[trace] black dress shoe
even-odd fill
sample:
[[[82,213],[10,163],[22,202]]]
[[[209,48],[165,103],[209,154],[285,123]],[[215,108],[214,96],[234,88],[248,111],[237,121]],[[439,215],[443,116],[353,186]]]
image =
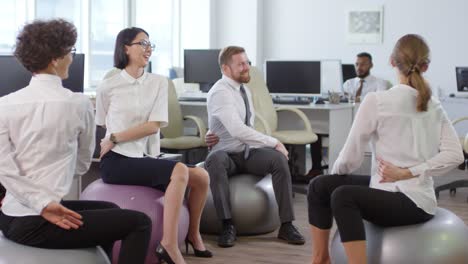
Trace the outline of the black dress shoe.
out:
[[[163,263],[163,261],[167,263],[168,264],[175,264],[175,263],[171,258],[168,253],[165,249],[161,244],[159,244],[156,250],[156,254],[158,261],[158,263]]]
[[[278,238],[287,241],[289,244],[302,245],[306,242],[304,238],[299,232],[295,226],[291,224],[282,224],[278,232]]]
[[[219,237],[218,238],[218,246],[223,247],[230,247],[234,246],[236,238],[236,230],[234,226],[232,225],[223,225],[223,228],[221,233]]]

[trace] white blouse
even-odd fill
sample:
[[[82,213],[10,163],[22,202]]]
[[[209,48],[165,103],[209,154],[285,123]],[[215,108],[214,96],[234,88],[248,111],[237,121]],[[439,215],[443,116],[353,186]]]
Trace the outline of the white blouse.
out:
[[[393,192],[401,192],[408,196],[419,207],[429,214],[434,214],[437,206],[432,177],[445,174],[464,160],[461,146],[456,132],[437,99],[433,98],[428,102],[428,112],[416,112],[416,99],[418,92],[410,86],[400,84],[387,91],[368,94],[360,106],[346,142],[333,167],[332,174],[349,174],[359,168],[363,160],[364,152],[368,143],[371,142],[372,156],[372,162],[370,187]],[[375,157],[379,157],[399,167],[408,168],[413,175],[417,177],[392,183],[378,183],[381,179],[377,171],[378,163]]]
[[[6,187],[7,191],[2,208],[3,214],[15,216],[39,215],[44,207],[52,201],[58,202],[69,192],[74,176],[82,176],[89,168],[95,144],[95,137],[94,110],[91,102],[88,97],[80,93],[74,93],[67,89],[63,88],[61,79],[54,75],[38,74],[33,76],[28,86],[15,92],[0,98],[0,182]]]
[[[154,121],[159,122],[161,127],[167,126],[168,122],[168,82],[166,78],[162,76],[145,72],[142,76],[136,79],[131,76],[123,69],[120,73],[102,81],[97,90],[96,103],[96,125],[106,125],[106,137],[112,133],[117,133],[142,124],[146,122]],[[120,143],[114,146],[113,151],[128,157],[142,157],[145,155],[159,155],[160,141],[159,131],[155,137],[155,142],[152,142],[151,151],[148,151],[147,147],[149,136],[141,138],[136,140]]]

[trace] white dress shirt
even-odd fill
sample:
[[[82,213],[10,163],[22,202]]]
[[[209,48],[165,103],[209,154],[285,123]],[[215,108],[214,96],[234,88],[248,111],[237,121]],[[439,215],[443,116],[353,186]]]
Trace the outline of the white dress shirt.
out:
[[[275,138],[266,135],[259,132],[254,129],[255,112],[250,91],[246,85],[244,85],[248,100],[251,112],[250,123],[251,126],[246,126],[245,121],[246,111],[244,102],[240,90],[241,84],[224,75],[209,91],[207,99],[207,106],[209,129],[219,137],[219,142],[213,148],[214,151],[219,150],[230,152],[240,152],[244,150],[247,145],[253,148],[269,147],[274,148],[278,142]]]
[[[73,176],[82,176],[89,168],[95,144],[95,137],[94,110],[91,102],[88,97],[80,93],[74,93],[67,89],[63,88],[61,79],[56,75],[38,74],[33,76],[28,87],[0,98],[0,171],[0,180],[7,190],[2,210],[6,215],[15,216],[39,215],[44,207],[52,201],[59,202],[69,191],[71,187]]]
[[[142,76],[136,79],[131,76],[123,69],[120,73],[102,81],[97,90],[96,103],[96,125],[106,125],[106,136],[126,130],[151,121],[160,122],[160,127],[165,127],[168,123],[168,82],[166,78],[162,76],[145,72]],[[145,155],[158,155],[160,148],[160,137],[159,132],[155,135],[150,135],[155,138],[151,142],[150,151],[147,147],[149,136],[131,141],[119,143],[111,150],[128,157],[142,157]]]
[[[365,150],[369,142],[371,143],[372,154],[372,162],[370,187],[393,192],[402,192],[412,200],[420,208],[430,214],[434,214],[437,206],[432,176],[443,175],[461,163],[464,159],[459,139],[452,125],[438,101],[434,97],[428,102],[428,112],[416,112],[416,99],[418,92],[410,86],[400,84],[385,92],[373,93],[369,94],[360,106],[345,144],[338,157],[333,167],[332,174],[349,174],[359,168],[363,160]],[[382,179],[378,174],[376,156],[399,167],[408,168],[415,177],[410,179],[398,181],[391,183],[378,183]]]
[[[368,75],[368,76],[364,78],[363,89],[362,87],[361,96],[361,102],[369,92],[383,91],[387,90],[387,82],[372,75]],[[346,81],[343,85],[343,89],[345,93],[356,95],[356,93],[360,85],[360,82],[361,78],[357,77],[356,77]]]

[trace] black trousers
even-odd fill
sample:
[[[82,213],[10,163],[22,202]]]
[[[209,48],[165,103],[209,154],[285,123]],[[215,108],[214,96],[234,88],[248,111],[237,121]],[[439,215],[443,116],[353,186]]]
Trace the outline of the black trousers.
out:
[[[353,175],[323,175],[312,179],[309,184],[308,195],[308,205],[309,223],[321,229],[330,229],[332,225],[332,217],[334,217],[338,227],[342,242],[365,240],[365,232],[363,223],[363,219],[378,225],[386,227],[416,224],[424,222],[434,217],[415,205],[416,204],[404,194],[400,192],[392,192],[371,188],[369,186],[370,180],[370,176]]]
[[[63,201],[62,204],[66,207],[77,212],[82,215],[84,224],[77,229],[65,230],[49,222],[41,216],[30,216],[16,217],[8,216],[0,212],[0,227],[5,237],[15,242],[26,245],[40,248],[59,249],[82,248],[92,247],[100,245],[106,252],[111,260],[112,258],[112,248],[115,241],[122,240],[118,264],[137,263],[144,263],[148,248],[151,232],[152,225],[151,220],[146,214],[131,210],[121,209],[113,203],[97,201]]]
[[[310,151],[312,163],[312,170],[322,170],[322,135],[317,134],[318,139],[317,140],[316,142],[310,144]]]

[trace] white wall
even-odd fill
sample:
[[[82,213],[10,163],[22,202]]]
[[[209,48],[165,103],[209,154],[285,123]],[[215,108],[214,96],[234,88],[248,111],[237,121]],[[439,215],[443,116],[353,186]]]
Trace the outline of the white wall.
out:
[[[468,0],[458,0],[443,1],[435,0],[363,0],[359,1],[341,0],[269,0],[264,2],[263,35],[264,59],[329,59],[336,58],[341,59],[343,63],[353,63],[355,59],[355,54],[364,51],[370,52],[374,59],[374,65],[373,74],[395,82],[395,74],[388,62],[388,58],[394,45],[398,38],[407,33],[416,33],[422,35],[428,43],[432,52],[432,63],[426,76],[431,82],[435,90],[438,86],[448,94],[456,91],[455,66],[468,66],[468,36],[467,32],[468,20]],[[345,40],[345,11],[350,8],[376,4],[384,6],[383,42],[379,44],[365,45],[347,44]]]
[[[222,48],[229,45],[237,45],[245,48],[250,59],[254,65],[263,62],[263,18],[262,14],[263,10],[263,0],[217,0],[212,2],[214,6],[213,10],[216,23],[212,25],[215,34],[212,40],[212,48]]]

